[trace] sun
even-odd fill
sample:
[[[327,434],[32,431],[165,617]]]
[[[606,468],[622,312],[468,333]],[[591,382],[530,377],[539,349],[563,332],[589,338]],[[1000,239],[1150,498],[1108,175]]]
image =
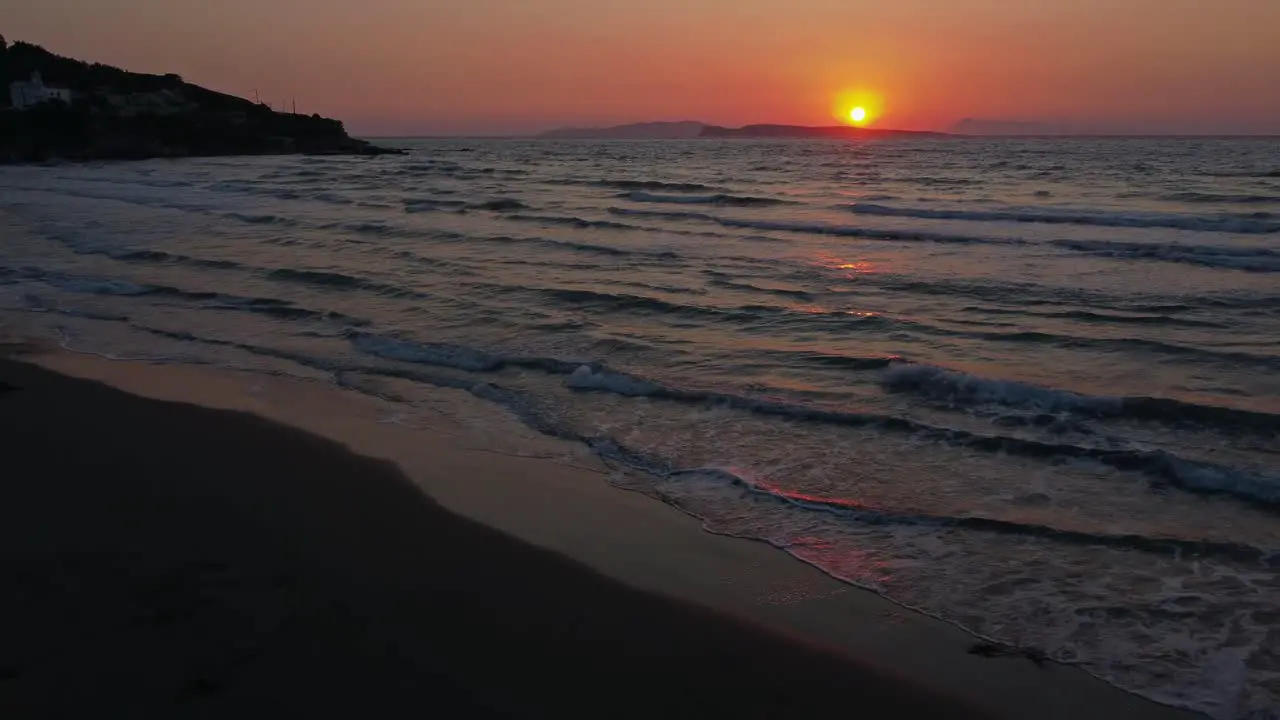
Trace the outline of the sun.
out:
[[[885,103],[883,97],[880,93],[866,89],[848,89],[838,92],[832,99],[832,115],[840,124],[862,127],[869,127],[878,123],[885,110]]]

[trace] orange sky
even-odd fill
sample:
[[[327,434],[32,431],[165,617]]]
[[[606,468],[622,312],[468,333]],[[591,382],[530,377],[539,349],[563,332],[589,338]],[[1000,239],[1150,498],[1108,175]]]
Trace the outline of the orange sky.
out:
[[[0,0],[1,33],[69,55],[143,71],[179,73],[194,83],[278,103],[296,94],[299,109],[339,117],[357,134],[519,133],[561,125],[688,119],[731,125],[761,122],[831,124],[832,97],[845,88],[868,88],[883,97],[884,111],[876,126],[942,130],[963,117],[1048,121],[1085,131],[1280,133],[1280,0],[634,0]]]

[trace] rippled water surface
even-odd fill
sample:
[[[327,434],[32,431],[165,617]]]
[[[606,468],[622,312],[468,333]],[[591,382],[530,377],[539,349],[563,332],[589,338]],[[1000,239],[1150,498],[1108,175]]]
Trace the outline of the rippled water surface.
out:
[[[409,140],[407,157],[215,159],[0,169],[0,312],[75,348],[127,357],[218,363],[320,375],[414,405],[413,388],[458,387],[507,407],[537,430],[583,441],[633,475],[630,481],[704,519],[714,531],[763,539],[832,574],[1000,641],[1045,651],[1131,690],[1223,717],[1275,717],[1280,695],[1280,142],[1265,140],[1087,140],[847,142],[562,142]]]

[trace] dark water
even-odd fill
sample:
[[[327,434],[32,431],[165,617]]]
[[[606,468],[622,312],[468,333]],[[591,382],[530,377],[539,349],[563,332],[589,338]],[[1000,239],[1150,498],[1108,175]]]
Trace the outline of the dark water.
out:
[[[827,572],[1000,641],[1036,648],[1150,697],[1227,717],[1274,717],[1280,696],[1280,141],[975,140],[856,143],[415,141],[403,159],[283,158],[194,160],[0,170],[0,276],[4,313],[81,349],[124,356],[229,364],[275,372],[330,373],[345,385],[367,389],[386,377],[464,389],[505,406],[538,430],[582,441],[630,473],[627,481],[704,518],[714,531],[764,539]]]

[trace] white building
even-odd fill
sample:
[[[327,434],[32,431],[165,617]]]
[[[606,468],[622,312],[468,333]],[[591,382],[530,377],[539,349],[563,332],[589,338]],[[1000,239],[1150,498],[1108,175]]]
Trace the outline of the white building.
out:
[[[10,84],[10,95],[12,107],[18,110],[22,110],[45,102],[57,100],[70,104],[72,99],[72,94],[69,89],[49,87],[44,84],[39,72],[34,72],[29,81],[17,81]]]

